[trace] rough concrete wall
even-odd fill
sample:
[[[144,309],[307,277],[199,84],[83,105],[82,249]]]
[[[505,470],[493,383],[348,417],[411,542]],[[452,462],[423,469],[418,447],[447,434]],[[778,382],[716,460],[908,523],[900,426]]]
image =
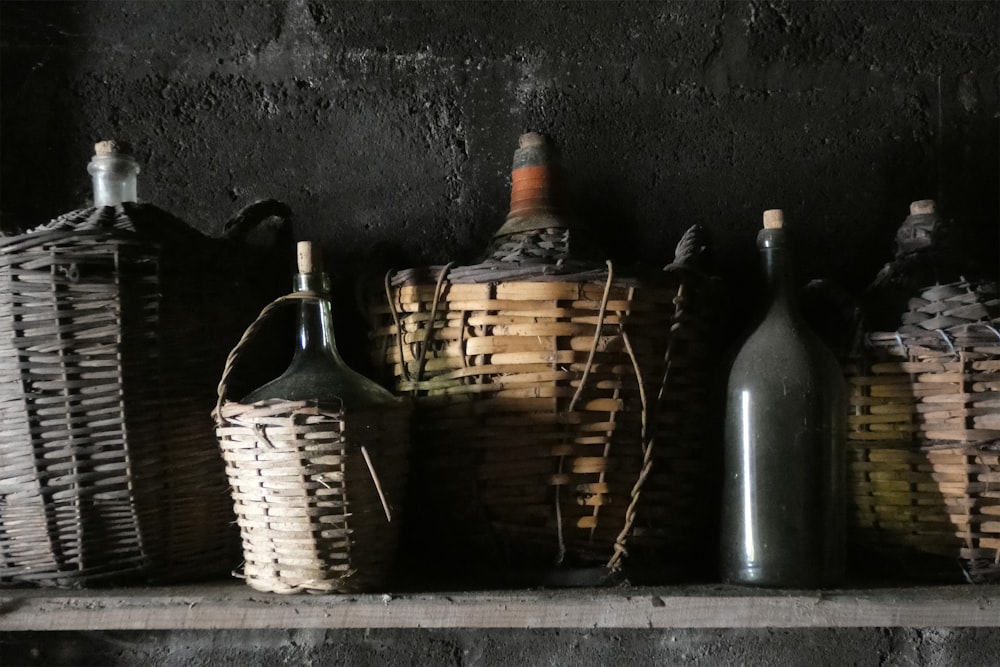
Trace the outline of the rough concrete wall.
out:
[[[378,240],[400,244],[412,263],[474,257],[506,214],[510,157],[519,133],[530,128],[550,133],[562,146],[577,216],[594,228],[612,257],[662,264],[687,225],[700,221],[715,233],[719,270],[742,290],[756,273],[753,241],[762,208],[782,206],[799,230],[800,249],[810,276],[829,276],[857,290],[890,254],[892,236],[911,199],[931,196],[967,225],[985,259],[997,262],[999,4],[990,2],[847,2],[341,3],[298,0],[219,2],[0,3],[2,61],[0,207],[4,227],[33,225],[85,201],[90,187],[84,167],[94,141],[111,136],[131,139],[143,166],[140,194],[213,233],[237,207],[266,195],[286,200],[298,214],[297,237],[321,240],[342,275],[349,275],[359,253]],[[603,663],[782,664],[987,665],[996,654],[996,635],[970,631],[772,631],[744,632],[519,632],[225,633],[23,637],[6,655],[43,665],[95,657],[95,664],[150,662],[192,665],[195,655],[210,656],[212,665],[382,660],[415,664]]]
[[[699,667],[734,665],[777,667],[813,665],[872,667],[993,667],[1000,652],[1000,634],[985,629],[858,629],[677,630],[673,631],[611,630],[477,630],[404,630],[334,631],[308,630],[196,633],[191,631],[136,633],[34,633],[16,636],[17,644],[0,645],[0,655],[5,654],[11,665],[43,665],[51,667],[66,665],[139,665],[241,667],[264,665],[422,665],[438,667],[505,667],[513,665],[643,666],[684,664]]]
[[[3,223],[38,222],[79,203],[90,191],[84,167],[94,140],[111,135],[132,139],[144,166],[140,193],[208,231],[216,231],[236,207],[261,196],[284,198],[298,212],[298,236],[322,240],[343,264],[377,240],[397,242],[415,263],[469,257],[481,250],[506,213],[510,157],[519,133],[529,128],[548,132],[562,144],[578,215],[596,230],[611,257],[663,263],[686,225],[701,221],[716,234],[720,269],[730,278],[756,273],[753,240],[762,208],[782,206],[801,231],[800,251],[812,275],[833,277],[855,289],[866,283],[890,253],[892,235],[912,198],[937,197],[948,212],[967,222],[992,257],[998,253],[998,5],[990,2],[846,2],[341,3],[306,0],[267,0],[256,2],[3,3]]]

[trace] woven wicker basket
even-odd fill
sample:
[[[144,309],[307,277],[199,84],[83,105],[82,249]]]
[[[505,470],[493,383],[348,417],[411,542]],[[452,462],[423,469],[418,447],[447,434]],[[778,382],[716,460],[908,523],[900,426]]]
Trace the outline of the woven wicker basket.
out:
[[[926,289],[911,305],[898,332],[868,334],[866,354],[851,371],[852,392],[849,437],[854,526],[862,543],[902,554],[930,554],[960,559],[972,580],[990,579],[1000,573],[1000,322],[997,284],[960,282]]]
[[[569,265],[491,260],[468,268],[432,267],[387,275],[384,300],[371,304],[375,365],[385,370],[389,384],[415,400],[414,476],[411,519],[437,567],[459,567],[471,560],[488,569],[503,564],[514,570],[546,570],[555,566],[620,568],[627,551],[662,569],[687,567],[709,538],[713,486],[706,481],[713,431],[707,428],[712,354],[706,277],[680,266],[644,282],[617,277],[609,261],[607,270],[567,274]]]
[[[224,341],[236,339],[219,307],[221,293],[239,292],[236,262],[242,251],[236,244],[207,238],[153,205],[127,204],[72,212],[32,232],[0,240],[0,422],[0,581],[79,586],[138,577],[157,580],[189,579],[222,574],[232,567],[239,550],[223,468],[205,409],[214,399],[214,386],[225,357]],[[258,300],[245,290],[238,298]]]
[[[268,400],[248,405],[226,399],[229,376],[243,350],[272,311],[283,303],[309,297],[293,294],[275,301],[260,314],[231,353],[218,390],[218,403],[215,413],[217,438],[222,449],[243,545],[243,576],[253,589],[274,593],[375,591],[384,588],[389,578],[395,556],[408,467],[410,410],[408,402],[355,409],[309,401]]]

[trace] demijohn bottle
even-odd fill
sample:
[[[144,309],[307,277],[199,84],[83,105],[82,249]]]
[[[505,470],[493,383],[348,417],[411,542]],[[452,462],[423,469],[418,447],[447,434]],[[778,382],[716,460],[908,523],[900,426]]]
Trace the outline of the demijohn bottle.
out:
[[[287,369],[282,375],[253,391],[240,402],[248,404],[267,399],[281,399],[294,401],[315,399],[324,402],[333,402],[354,408],[398,401],[389,391],[347,366],[338,352],[333,332],[329,277],[323,270],[318,254],[310,242],[298,242],[297,247],[297,273],[294,278],[293,289],[296,294],[310,294],[315,298],[306,298],[299,302],[294,355]]]
[[[722,579],[731,583],[779,587],[809,588],[835,585],[844,571],[846,395],[842,373],[833,355],[801,319],[795,305],[788,238],[780,209],[764,212],[764,227],[756,237],[771,299],[765,317],[740,350],[729,375],[726,404],[722,536]]]

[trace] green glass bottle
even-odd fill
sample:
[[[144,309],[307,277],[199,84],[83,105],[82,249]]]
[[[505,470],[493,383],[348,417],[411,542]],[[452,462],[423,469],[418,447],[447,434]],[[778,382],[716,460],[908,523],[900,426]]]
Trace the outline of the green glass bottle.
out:
[[[763,321],[740,349],[729,376],[726,408],[722,532],[721,539],[723,580],[732,583],[777,587],[811,588],[835,585],[843,576],[845,556],[845,483],[846,395],[843,376],[835,358],[799,316],[794,299],[789,246],[780,209],[764,212],[764,226],[757,238],[771,300]]]
[[[293,293],[313,295],[299,302],[294,355],[287,369],[282,375],[251,392],[240,402],[247,404],[268,399],[301,400],[319,400],[355,408],[381,404],[393,404],[398,401],[389,391],[347,366],[337,350],[333,329],[329,278],[322,268],[318,254],[310,242],[298,242],[297,247],[297,273],[294,278]]]

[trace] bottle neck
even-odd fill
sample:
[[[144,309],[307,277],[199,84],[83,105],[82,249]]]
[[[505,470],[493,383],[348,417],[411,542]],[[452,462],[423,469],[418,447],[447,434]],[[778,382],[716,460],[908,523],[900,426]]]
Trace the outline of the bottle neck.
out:
[[[930,248],[933,244],[935,234],[938,230],[940,218],[936,212],[910,214],[896,232],[896,256],[899,257]]]
[[[790,315],[794,315],[796,311],[794,295],[792,287],[793,282],[791,258],[784,229],[763,229],[758,236],[758,246],[760,250],[762,266],[764,272],[769,294],[769,311],[778,311]]]
[[[510,207],[507,219],[515,217],[524,217],[546,213],[551,214],[557,211],[556,181],[557,177],[556,170],[552,164],[543,163],[525,166],[512,170],[512,181]]]
[[[525,141],[526,134],[514,154],[511,175],[512,181],[510,207],[507,218],[523,218],[541,215],[555,215],[560,208],[561,201],[560,184],[560,169],[554,147],[537,137],[532,141]]]
[[[88,166],[88,171],[92,176],[94,203],[95,207],[114,206],[127,202],[137,202],[137,176],[140,170],[139,165],[129,155],[117,154],[93,156]]]
[[[294,279],[294,292],[314,292],[322,297],[319,301],[305,300],[300,303],[298,310],[296,344],[293,362],[306,357],[329,356],[339,360],[333,329],[332,310],[329,294],[330,287],[327,276],[323,273],[298,273]]]

